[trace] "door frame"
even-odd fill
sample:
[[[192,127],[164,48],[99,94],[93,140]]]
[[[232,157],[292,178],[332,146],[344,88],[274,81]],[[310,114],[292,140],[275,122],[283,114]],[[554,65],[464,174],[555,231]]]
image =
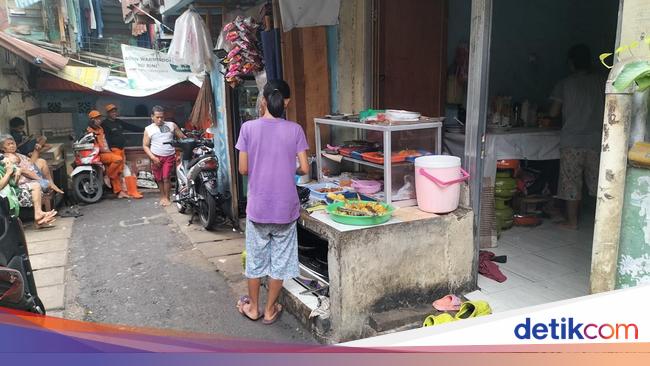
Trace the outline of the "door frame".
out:
[[[488,102],[488,98],[492,20],[493,0],[472,0],[471,9],[470,49],[468,83],[466,128],[465,135],[465,154],[464,158],[465,168],[471,175],[469,183],[470,193],[470,202],[474,217],[473,233],[474,249],[474,256],[472,268],[472,275],[475,282],[477,280],[478,272],[478,255],[480,248],[481,200],[485,136]]]

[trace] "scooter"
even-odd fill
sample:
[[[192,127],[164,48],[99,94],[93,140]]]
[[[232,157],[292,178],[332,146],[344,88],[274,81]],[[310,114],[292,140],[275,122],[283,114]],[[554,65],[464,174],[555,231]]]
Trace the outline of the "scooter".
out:
[[[218,160],[215,156],[213,150],[214,144],[212,140],[201,138],[202,131],[183,131],[189,137],[166,143],[181,149],[181,160],[176,169],[176,175],[177,179],[173,196],[173,201],[181,214],[191,210],[190,225],[194,218],[197,214],[204,229],[210,229],[219,224],[225,223],[227,219],[222,206],[231,196],[229,192],[220,193],[218,189],[217,176],[219,165]]]
[[[72,144],[75,159],[73,164],[72,181],[73,194],[77,200],[89,204],[98,202],[102,198],[104,183],[104,166],[101,161],[99,148],[95,144],[95,135],[92,133],[88,133]]]
[[[11,215],[8,200],[0,196],[0,306],[45,315],[46,311],[42,302],[38,296],[22,224],[19,218]]]

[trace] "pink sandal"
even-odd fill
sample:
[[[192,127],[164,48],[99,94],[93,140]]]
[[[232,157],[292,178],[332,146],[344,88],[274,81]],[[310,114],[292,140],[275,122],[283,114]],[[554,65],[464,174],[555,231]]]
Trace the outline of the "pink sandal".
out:
[[[459,311],[461,304],[461,300],[455,295],[451,294],[443,297],[433,302],[432,305],[436,310],[443,311]]]

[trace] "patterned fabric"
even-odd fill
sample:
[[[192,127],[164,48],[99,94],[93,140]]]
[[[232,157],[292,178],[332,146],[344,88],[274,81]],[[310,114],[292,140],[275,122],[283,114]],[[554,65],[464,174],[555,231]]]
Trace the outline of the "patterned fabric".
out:
[[[30,158],[25,155],[16,152],[12,154],[5,154],[23,171],[29,171],[39,175],[40,176],[40,172],[36,166],[31,160]],[[18,183],[19,185],[28,183],[34,180],[32,179],[22,174],[19,179]]]
[[[18,187],[18,196],[19,206],[22,207],[28,208],[29,207],[33,207],[33,201],[31,191],[31,187],[27,184],[20,184]]]
[[[583,182],[587,185],[588,191],[591,196],[596,196],[599,171],[599,161],[600,157],[598,152],[592,149],[576,148],[561,148],[559,185],[557,197],[564,200],[580,200],[582,196]]]
[[[261,278],[267,276],[279,280],[287,280],[299,276],[297,228],[295,222],[288,224],[261,224],[255,223],[247,219],[246,226],[246,266],[245,275],[249,278]]]

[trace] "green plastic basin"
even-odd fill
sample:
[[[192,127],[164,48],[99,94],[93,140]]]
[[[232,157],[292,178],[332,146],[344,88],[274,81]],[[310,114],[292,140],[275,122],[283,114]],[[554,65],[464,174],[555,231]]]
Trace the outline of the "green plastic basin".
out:
[[[337,211],[337,209],[345,204],[344,202],[335,202],[328,205],[326,209],[333,221],[348,225],[365,226],[377,225],[389,221],[395,209],[391,206],[380,202],[381,205],[387,208],[387,212],[385,214],[377,216],[351,216],[342,214]],[[352,203],[359,202],[358,200],[349,200],[348,202]]]

